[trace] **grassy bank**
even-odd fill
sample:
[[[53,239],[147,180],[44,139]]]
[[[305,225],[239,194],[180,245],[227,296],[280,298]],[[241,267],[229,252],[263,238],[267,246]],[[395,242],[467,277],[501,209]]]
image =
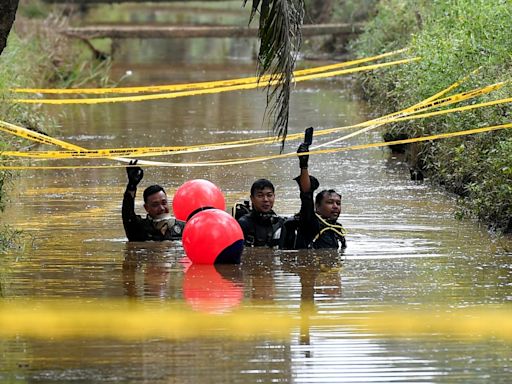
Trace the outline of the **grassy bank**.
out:
[[[2,99],[10,97],[10,89],[20,87],[65,87],[86,84],[97,86],[104,85],[108,80],[107,75],[110,62],[106,61],[101,62],[93,60],[92,52],[82,42],[68,39],[56,33],[57,29],[69,21],[65,18],[52,12],[50,7],[34,1],[21,2],[14,27],[9,36],[8,45],[0,57],[0,95]],[[38,106],[0,102],[0,120],[43,132],[54,133],[56,129],[55,121],[40,113]],[[33,143],[0,132],[0,149],[25,149]],[[15,175],[10,172],[0,170],[0,212],[5,208],[10,182]],[[13,231],[6,227],[0,227],[0,251],[10,246],[15,240],[17,232]]]
[[[375,111],[375,115],[382,115],[414,104],[436,93],[480,67],[479,71],[454,92],[460,92],[503,81],[511,81],[512,71],[512,31],[509,26],[512,15],[512,3],[499,0],[465,0],[443,1],[387,0],[379,2],[376,15],[369,23],[366,32],[351,46],[356,56],[368,56],[405,47],[410,47],[409,56],[422,56],[421,62],[366,74],[361,77],[362,88]],[[492,229],[512,233],[512,130],[504,130],[495,132],[429,142],[408,149],[411,165],[420,169],[434,181],[460,196],[460,215],[476,217]],[[398,138],[413,137],[508,123],[512,121],[512,111],[509,103],[498,106],[483,108],[410,122],[394,124],[386,128],[385,137],[390,140]],[[508,85],[471,103],[510,97],[512,88]]]

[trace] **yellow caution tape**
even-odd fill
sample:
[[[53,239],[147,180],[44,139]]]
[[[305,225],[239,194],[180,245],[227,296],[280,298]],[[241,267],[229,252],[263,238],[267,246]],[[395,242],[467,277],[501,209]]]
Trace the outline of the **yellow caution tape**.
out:
[[[164,156],[164,155],[188,153],[201,151],[222,149],[253,145],[256,143],[268,142],[274,139],[263,138],[258,141],[223,143],[199,146],[163,147],[113,148],[115,149],[96,149],[90,150],[80,149],[68,151],[33,151],[29,152],[11,151],[5,151],[1,153],[3,156],[14,157],[39,158],[59,159],[80,158],[110,158],[119,156],[128,157]],[[454,96],[430,102],[419,107],[409,109],[408,112],[401,112],[385,117],[346,127],[333,128],[321,130],[316,133],[317,136],[335,132],[344,129],[365,126],[371,126],[378,122],[379,125],[406,120],[424,118],[492,105],[511,102],[512,98],[509,98],[455,108],[412,115],[413,113],[420,112],[434,107],[448,105],[459,101],[478,96],[486,92],[498,89],[505,84],[502,82],[478,90],[467,92]],[[2,128],[2,122],[0,122],[0,131]]]
[[[72,144],[49,136],[23,127],[17,126],[8,122],[0,121],[0,130],[11,134],[20,137],[33,141],[44,144],[55,145],[67,149],[75,151],[84,149],[80,147]]]
[[[500,88],[506,83],[502,82],[489,86],[484,89],[472,91],[443,99],[433,101],[420,107],[414,108],[404,113],[403,111],[394,113],[389,115],[366,122],[360,123],[351,127],[356,127],[365,126],[377,123],[381,124],[397,122],[401,121],[419,119],[446,114],[479,108],[512,102],[512,98],[508,98],[502,99],[455,108],[419,114],[414,114],[431,108],[445,106],[460,101],[469,99]],[[331,128],[322,130],[322,134],[327,134],[336,132],[341,128]]]
[[[412,106],[411,108],[414,108],[419,106],[423,104],[425,104],[438,99],[442,96],[443,96],[452,90],[458,87],[480,71],[482,67],[478,67],[460,80],[447,87],[447,88],[418,103]]]
[[[30,130],[26,128],[17,126],[0,120],[0,130],[14,135],[20,137],[40,143],[45,144],[54,145],[66,149],[73,151],[81,151],[86,149],[68,142],[57,139],[41,133]],[[115,160],[126,162],[130,161],[129,159],[115,158]]]
[[[260,77],[252,77],[233,79],[182,84],[146,86],[107,88],[87,88],[65,89],[31,88],[19,88],[11,89],[11,91],[18,93],[64,94],[82,94],[135,93],[173,91],[173,92],[186,90],[212,88],[235,85],[270,81],[270,75]],[[377,60],[404,52],[408,49],[399,50],[371,57],[358,59],[346,62],[338,63],[300,70],[294,71],[294,76],[300,76],[323,72]]]
[[[79,150],[84,149],[79,147],[50,137],[12,124],[0,121],[0,129],[12,134],[40,143],[51,144],[67,149],[74,150]],[[389,118],[402,115],[405,111],[410,111],[414,112],[414,108],[419,106],[427,108],[426,103],[443,95],[452,89],[460,85],[460,83],[469,77],[469,75],[460,81],[453,84],[444,90],[431,97],[404,110],[382,117],[385,118]],[[228,142],[224,143],[212,144],[214,146],[223,146],[235,144],[252,143],[265,143],[274,142],[275,138],[258,138],[254,139],[242,140]],[[200,145],[196,146],[180,147],[166,147],[170,150],[180,150],[204,147]],[[294,139],[302,137],[302,133],[288,135],[287,139]],[[487,87],[480,90],[482,94],[486,92]],[[346,128],[357,127],[362,125],[357,124]],[[454,95],[451,100],[455,101],[458,95]],[[317,131],[317,136],[323,134],[321,131]],[[335,128],[336,132],[345,128]],[[487,88],[490,93],[492,87],[492,85]],[[383,118],[371,120],[373,122]],[[325,133],[331,133],[329,131]]]
[[[194,306],[194,311],[182,303],[149,303],[126,300],[34,301],[25,300],[21,301],[3,301],[0,305],[0,337],[5,338],[18,337],[44,339],[56,339],[81,338],[85,339],[104,338],[123,340],[136,340],[154,338],[174,340],[196,338],[289,338],[292,332],[314,328],[318,330],[340,327],[353,333],[373,334],[390,337],[447,337],[470,340],[495,339],[512,342],[512,310],[509,306],[471,307],[441,310],[437,308],[411,311],[402,307],[382,308],[381,312],[344,314],[318,313],[312,305],[303,307],[298,311],[287,311],[271,306],[244,306],[236,309],[237,303],[218,302],[218,313],[214,313],[215,303],[207,302],[202,312],[200,299]]]
[[[406,116],[430,109],[439,107],[443,107],[483,95],[492,92],[501,88],[509,82],[501,82],[489,85],[482,88],[472,90],[464,92],[451,96],[440,99],[437,96],[435,100],[431,97],[401,111],[395,112],[385,116],[372,120],[374,122],[380,122]],[[445,90],[445,91],[452,87],[451,86]],[[440,93],[435,96],[442,94]]]
[[[252,83],[218,87],[214,88],[175,92],[136,96],[127,96],[103,98],[62,99],[4,99],[8,102],[18,103],[39,104],[64,105],[67,104],[96,104],[126,102],[135,102],[167,99],[208,94],[213,94],[238,90],[248,90],[278,84],[279,80],[268,80]],[[292,81],[299,82],[309,80],[325,78],[364,71],[372,70],[389,66],[410,63],[420,59],[416,57],[414,58],[406,59],[360,67],[345,69],[295,77]]]
[[[152,166],[183,166],[187,164],[181,163],[170,163],[154,162],[141,160],[140,163],[141,165]],[[21,133],[26,133],[28,138],[32,135],[39,135],[38,139],[39,138],[43,138],[47,140],[52,139],[47,136],[35,133],[32,131],[20,127]],[[77,148],[78,151],[85,150],[70,144],[60,141],[54,141],[53,144],[58,145],[62,145],[63,142],[67,147],[68,145],[70,149]],[[265,138],[261,139],[251,139],[246,141],[258,142],[262,142],[264,141],[269,142],[269,138]],[[494,87],[498,88],[502,84],[497,84],[486,87],[488,90]],[[12,166],[8,169],[27,169],[27,167],[12,167]],[[465,93],[466,95],[477,94],[478,92],[473,91]],[[127,162],[130,160],[128,159],[116,158],[116,160]],[[290,135],[296,138],[302,137],[301,132],[300,134]],[[12,124],[10,124],[11,131],[9,130],[12,134]],[[478,91],[483,92],[485,88]],[[453,101],[455,97],[452,97],[451,101]],[[335,131],[338,131],[342,128],[339,128]],[[323,130],[328,132],[332,130]],[[178,149],[183,147],[174,147]],[[447,98],[449,102],[451,98]],[[49,169],[43,167],[42,169]],[[86,168],[91,168],[89,167],[83,167]],[[323,134],[324,132],[319,133]],[[104,167],[108,168],[109,166]],[[380,120],[376,119],[374,120]],[[0,124],[1,127],[1,121]]]
[[[451,90],[460,85],[464,79],[451,85],[444,90],[416,104],[401,111],[396,112],[365,122],[353,125],[351,128],[366,126],[365,128],[328,142],[312,147],[313,148],[319,148],[331,145],[336,143],[356,136],[397,120],[400,117],[404,117],[412,115],[421,111],[425,111],[433,108],[446,106],[486,94],[499,89],[509,82],[502,82],[494,84],[478,89],[465,92],[441,99],[436,99]],[[328,134],[337,132],[344,127],[321,130],[321,134]]]
[[[493,126],[432,135],[427,136],[393,141],[364,144],[345,147],[319,150],[315,150],[305,153],[312,155],[323,154],[382,147],[404,144],[408,144],[416,142],[429,141],[448,138],[471,135],[504,129],[508,129],[512,128],[512,123]],[[247,158],[215,160],[202,162],[178,163],[147,161],[143,165],[150,166],[173,167],[197,167],[218,166],[237,165],[283,158],[294,157],[298,155],[294,152],[290,153]],[[0,170],[24,170],[28,169],[41,170],[74,169],[88,169],[111,168],[125,167],[125,165],[102,165],[98,166],[92,165],[90,166],[0,166]]]
[[[351,126],[323,130],[317,132],[317,136],[364,125],[369,126],[366,130],[380,125],[411,113],[415,113],[430,108],[442,106],[480,95],[498,89],[504,85],[504,82],[495,84],[479,89],[452,96],[447,98],[426,103],[426,102],[442,95],[458,86],[469,77],[469,75],[460,81],[453,84],[444,90],[431,97],[404,110],[379,118]],[[0,121],[0,129],[13,134],[47,144],[53,144],[80,153],[88,150],[21,127],[17,127],[11,124]],[[163,147],[170,153],[180,153],[204,150],[209,150],[240,146],[251,145],[251,143],[270,143],[275,141],[275,138],[260,138],[234,141],[230,142],[195,146]],[[205,166],[212,165],[211,162],[201,163],[165,163],[140,160],[138,164],[150,166]],[[110,166],[87,166],[81,167],[73,166],[51,167],[38,167],[38,169],[96,168],[107,168],[118,167],[109,165]],[[3,169],[26,169],[35,167],[17,166],[12,166]],[[302,138],[302,133],[288,135],[288,139]],[[123,153],[128,149],[113,150],[112,155]],[[158,147],[148,150],[157,152],[163,149]],[[266,156],[252,161],[259,161],[270,158]],[[130,159],[117,158],[113,159],[128,162]],[[133,156],[139,156],[138,152],[132,152]],[[391,143],[386,143],[383,145],[391,145]],[[419,117],[426,117],[426,115],[422,115]],[[346,138],[355,134],[352,134],[345,137]],[[379,120],[381,123],[376,125]]]
[[[425,110],[430,109],[428,104],[446,94],[452,90],[458,87],[472,76],[476,74],[481,68],[477,68],[461,79],[462,80],[457,81],[446,88],[427,98],[401,111],[395,112],[373,120],[372,121],[394,117],[410,115],[421,109]],[[343,141],[374,129],[381,127],[385,123],[376,123],[374,124],[347,135],[341,137],[318,145],[312,146],[311,149],[316,149],[332,145],[341,141]],[[471,92],[476,92],[470,96],[468,92],[466,97],[460,97],[459,101],[478,96],[477,91],[481,92],[480,94],[488,93],[500,88],[505,83],[499,83],[497,84],[482,88],[478,90],[470,91]],[[456,95],[453,95],[451,100],[446,100],[446,104],[454,102],[456,98],[463,95],[464,93]],[[501,84],[500,87],[496,85]],[[437,106],[441,106],[439,103]]]
[[[372,148],[384,147],[389,146],[442,139],[488,132],[493,131],[512,128],[512,123],[508,123],[494,126],[459,131],[406,139],[384,142],[356,145],[345,147],[310,151],[303,153],[310,155],[325,154]],[[291,153],[281,154],[248,158],[216,160],[186,164],[186,166],[215,166],[236,165],[285,158],[293,157],[297,156],[297,153],[293,152]]]
[[[321,130],[316,131],[316,136],[333,133],[348,129],[366,126],[370,126],[375,123],[392,122],[392,119],[405,116],[420,111],[451,104],[465,100],[485,94],[501,88],[506,82],[501,82],[478,89],[451,96],[446,98],[425,103],[425,101],[419,103],[402,111],[400,111],[375,119],[365,122],[348,126]],[[232,148],[238,145],[242,146],[276,142],[274,138],[264,137],[266,138],[260,138],[232,141],[228,142],[208,144],[188,146],[181,146],[159,147],[152,149],[148,149],[149,152],[156,152],[160,149],[168,154],[189,152],[193,151],[219,149],[226,148]],[[27,129],[15,126],[8,123],[4,123],[0,121],[0,129],[2,129],[2,124],[8,124],[8,132],[24,138],[29,138],[34,135],[38,135],[38,138],[46,140],[45,143],[51,143],[62,147],[62,141],[58,141],[52,142],[52,138],[48,136],[35,133]],[[124,149],[135,155],[145,150],[145,148],[139,148],[138,150],[128,149]],[[302,133],[288,135],[287,139],[295,139],[302,138]],[[80,151],[79,147],[74,146],[76,151]],[[112,152],[120,151],[119,152],[123,151],[118,149]]]

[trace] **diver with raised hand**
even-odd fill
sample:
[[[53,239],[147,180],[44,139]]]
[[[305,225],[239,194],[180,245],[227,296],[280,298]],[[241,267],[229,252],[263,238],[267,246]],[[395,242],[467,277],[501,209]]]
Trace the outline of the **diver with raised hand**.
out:
[[[126,169],[128,179],[128,183],[124,195],[122,205],[122,218],[125,231],[128,241],[151,241],[180,240],[185,223],[170,216],[169,211],[169,202],[164,188],[158,185],[152,185],[146,188],[143,193],[144,207],[147,213],[146,219],[135,213],[135,201],[137,186],[143,178],[144,173],[141,167],[136,166],[138,160],[131,161]]]
[[[299,158],[300,171],[300,175],[294,179],[299,183],[301,204],[296,243],[294,248],[303,249],[311,248],[316,249],[327,248],[342,249],[346,247],[345,235],[346,231],[338,221],[341,210],[341,195],[332,189],[327,190],[323,190],[317,193],[315,200],[313,200],[314,191],[319,188],[319,181],[314,177],[309,175],[308,167],[309,155],[304,153],[309,153],[309,147],[312,143],[313,133],[313,127],[306,129],[304,142],[298,146],[297,154]]]

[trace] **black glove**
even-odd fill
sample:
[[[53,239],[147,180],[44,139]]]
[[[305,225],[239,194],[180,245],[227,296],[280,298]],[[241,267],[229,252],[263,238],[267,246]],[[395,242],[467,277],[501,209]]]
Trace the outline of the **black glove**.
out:
[[[127,189],[130,191],[135,191],[137,187],[137,186],[142,179],[143,177],[143,172],[142,168],[138,167],[126,167],[126,170],[128,178],[128,184]],[[129,165],[136,165],[138,160],[133,160],[135,161],[130,161]]]
[[[309,155],[302,155],[304,156],[299,156],[299,160],[300,168],[303,169],[307,169],[308,167],[308,165]],[[302,143],[298,148],[297,152],[298,154],[300,153],[309,152],[309,145],[305,143]]]

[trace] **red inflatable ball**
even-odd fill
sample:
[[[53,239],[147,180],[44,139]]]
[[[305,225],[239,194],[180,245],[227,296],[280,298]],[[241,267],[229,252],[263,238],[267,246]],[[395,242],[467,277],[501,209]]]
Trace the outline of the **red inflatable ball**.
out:
[[[186,254],[193,264],[239,264],[244,245],[244,238],[242,230],[237,221],[228,213],[219,209],[209,209],[197,213],[188,221],[184,229],[182,239],[183,246]]]
[[[215,314],[225,313],[239,306],[243,299],[243,286],[242,282],[231,279],[227,279],[212,265],[203,265],[193,264],[186,269],[183,282],[183,295],[185,300],[194,310],[204,312]],[[222,267],[238,268],[238,266],[224,265]]]
[[[200,179],[196,179],[187,181],[178,188],[174,196],[172,204],[175,217],[179,220],[186,221],[190,219],[194,214],[202,210],[210,208],[215,208],[225,210],[225,199],[221,190],[214,184],[208,180]]]

